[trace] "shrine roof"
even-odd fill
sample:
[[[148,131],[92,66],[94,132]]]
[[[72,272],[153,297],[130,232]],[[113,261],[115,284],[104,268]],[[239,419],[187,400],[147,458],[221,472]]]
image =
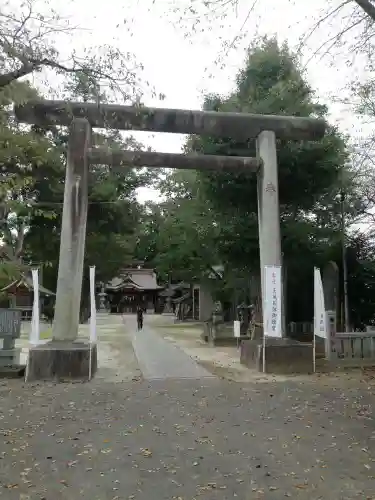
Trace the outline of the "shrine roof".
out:
[[[114,278],[106,285],[106,289],[109,290],[116,291],[124,289],[133,289],[141,291],[144,290],[161,290],[164,288],[157,284],[156,273],[151,269],[144,269],[126,269],[122,270],[120,276]]]
[[[0,289],[0,292],[5,292],[13,288],[13,287],[18,288],[24,287],[31,291],[33,291],[33,284],[32,279],[25,275],[22,275],[19,279],[12,282]],[[39,292],[44,295],[47,295],[51,296],[56,294],[55,293],[48,289],[43,286],[44,285],[39,284]]]

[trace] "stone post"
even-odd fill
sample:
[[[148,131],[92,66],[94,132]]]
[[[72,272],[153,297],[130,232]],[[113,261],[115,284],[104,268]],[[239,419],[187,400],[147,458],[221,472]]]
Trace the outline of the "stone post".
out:
[[[45,379],[61,379],[74,378],[87,379],[95,373],[97,364],[96,345],[93,347],[88,343],[77,341],[80,313],[85,246],[87,214],[88,206],[88,158],[87,153],[90,146],[91,134],[91,126],[85,118],[74,118],[70,126],[68,146],[60,245],[60,250],[56,297],[55,312],[52,333],[52,341],[44,345],[38,346],[30,350],[28,376],[28,380]]]
[[[260,255],[261,277],[262,301],[262,309],[264,304],[264,266],[271,265],[282,266],[280,227],[278,173],[276,147],[276,136],[274,132],[270,131],[262,131],[257,138],[257,154],[261,159],[263,164],[258,174],[258,216]],[[282,313],[284,316],[284,307],[282,303]]]

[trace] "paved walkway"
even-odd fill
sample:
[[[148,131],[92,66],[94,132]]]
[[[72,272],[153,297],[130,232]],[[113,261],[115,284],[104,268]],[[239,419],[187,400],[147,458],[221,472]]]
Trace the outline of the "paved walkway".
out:
[[[214,376],[195,362],[195,361],[178,347],[165,340],[153,331],[146,316],[143,330],[139,332],[136,329],[136,318],[133,316],[123,316],[126,328],[131,331],[133,348],[143,375],[146,380],[169,379],[193,379],[210,378]]]

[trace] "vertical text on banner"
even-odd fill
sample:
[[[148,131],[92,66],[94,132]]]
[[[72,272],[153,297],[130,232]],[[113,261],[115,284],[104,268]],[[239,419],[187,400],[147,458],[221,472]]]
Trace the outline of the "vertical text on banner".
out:
[[[320,270],[318,268],[314,268],[314,335],[323,338],[327,338],[328,331],[327,326],[327,320],[325,308],[324,294],[321,276]]]
[[[270,337],[282,337],[282,318],[281,299],[282,295],[281,270],[281,266],[265,266],[264,274],[265,290],[265,302],[263,310],[264,335]]]

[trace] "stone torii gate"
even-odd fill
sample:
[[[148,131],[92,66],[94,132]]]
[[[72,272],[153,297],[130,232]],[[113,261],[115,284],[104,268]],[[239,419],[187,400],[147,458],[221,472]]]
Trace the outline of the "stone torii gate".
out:
[[[317,140],[324,136],[326,124],[324,120],[311,118],[224,112],[216,112],[109,105],[46,100],[30,102],[15,108],[16,117],[21,122],[43,126],[60,125],[69,126],[69,134],[57,288],[52,341],[45,345],[30,350],[29,367],[29,379],[36,379],[76,377],[87,378],[91,361],[93,374],[96,369],[96,348],[91,354],[89,345],[77,342],[82,285],[88,201],[88,175],[90,164],[105,164],[119,168],[123,166],[144,167],[162,167],[180,169],[222,170],[251,172],[258,174],[258,209],[260,256],[261,270],[267,265],[281,265],[280,225],[276,139],[297,140]],[[257,158],[207,155],[185,155],[149,152],[113,151],[100,147],[92,147],[91,140],[92,127],[225,137],[241,140],[257,139]],[[262,282],[262,299],[265,288]]]

